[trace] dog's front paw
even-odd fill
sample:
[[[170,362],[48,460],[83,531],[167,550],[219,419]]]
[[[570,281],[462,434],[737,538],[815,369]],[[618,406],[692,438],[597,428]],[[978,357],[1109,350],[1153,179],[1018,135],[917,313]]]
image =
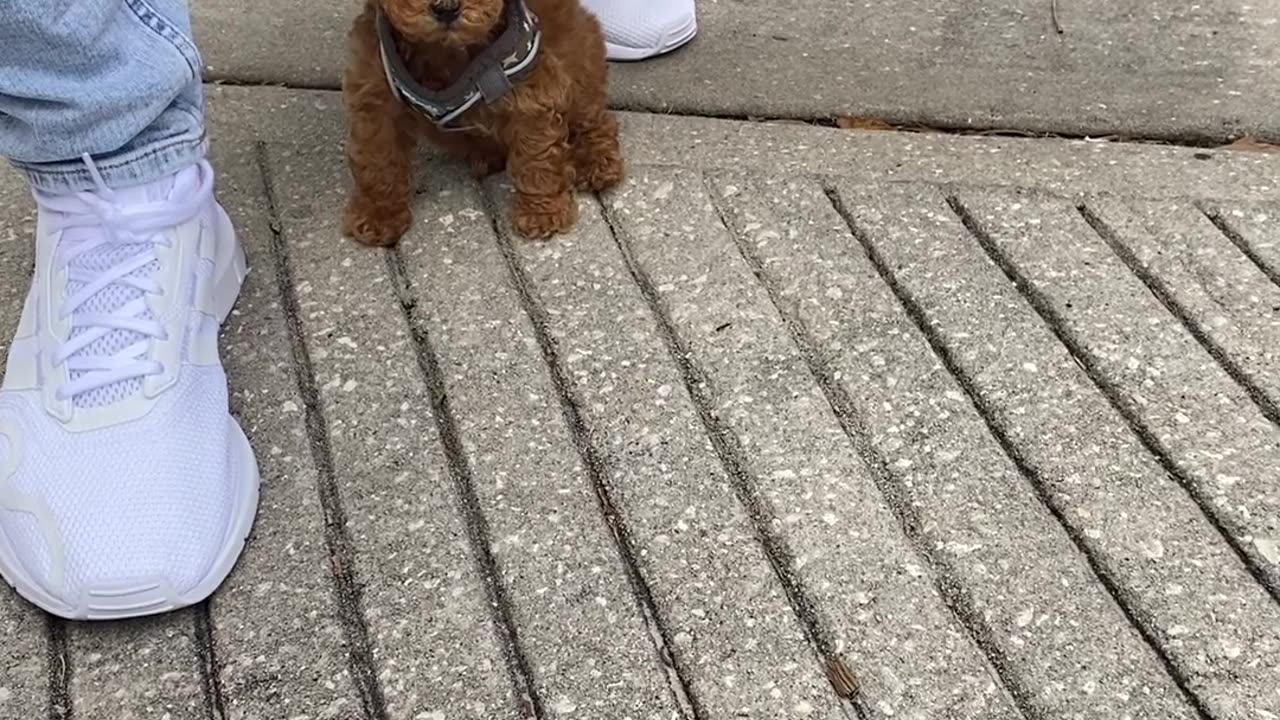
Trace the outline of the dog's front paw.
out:
[[[518,234],[529,239],[548,239],[573,227],[577,221],[578,209],[576,199],[570,194],[548,197],[533,197],[517,195],[513,211],[513,224]]]
[[[616,186],[624,177],[624,164],[620,154],[616,148],[601,148],[598,153],[590,152],[579,152],[575,158],[576,171],[576,182],[578,189],[590,192],[600,192]]]
[[[365,245],[382,247],[396,244],[408,230],[412,222],[411,210],[407,204],[376,204],[354,196],[347,205],[344,216],[343,227],[344,234]]]

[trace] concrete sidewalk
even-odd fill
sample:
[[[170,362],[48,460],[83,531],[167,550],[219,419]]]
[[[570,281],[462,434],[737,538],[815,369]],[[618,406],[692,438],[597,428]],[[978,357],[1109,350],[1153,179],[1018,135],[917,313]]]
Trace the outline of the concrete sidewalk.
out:
[[[1264,720],[1280,715],[1280,156],[1142,145],[855,132],[805,126],[628,114],[623,119],[630,178],[615,194],[581,198],[582,222],[572,235],[540,245],[509,238],[502,183],[476,184],[456,167],[425,161],[414,231],[395,252],[366,250],[338,237],[346,182],[339,103],[335,93],[211,87],[210,108],[221,199],[236,220],[254,269],[223,336],[234,409],[258,453],[264,479],[261,513],[241,564],[210,604],[161,618],[122,624],[67,624],[43,617],[0,587],[0,719],[631,718],[1198,718]],[[29,198],[8,170],[0,178],[0,338],[11,337],[31,260]]]
[[[612,98],[618,108],[703,116],[821,118],[849,115],[869,116],[904,125],[1045,132],[1078,136],[1114,135],[1221,143],[1247,133],[1280,143],[1280,0],[1220,0],[1210,3],[1175,3],[1162,0],[903,0],[888,2],[833,0],[698,0],[699,39],[676,55],[636,65],[615,65],[611,78]],[[361,2],[193,0],[194,24],[210,80],[336,89],[346,54],[345,34]]]

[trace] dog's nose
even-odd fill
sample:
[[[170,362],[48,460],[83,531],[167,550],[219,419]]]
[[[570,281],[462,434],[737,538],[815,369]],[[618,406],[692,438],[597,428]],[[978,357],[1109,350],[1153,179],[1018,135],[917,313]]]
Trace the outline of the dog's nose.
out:
[[[432,13],[440,22],[447,23],[451,22],[457,19],[460,13],[460,5],[456,3],[449,3],[434,3],[432,6]]]

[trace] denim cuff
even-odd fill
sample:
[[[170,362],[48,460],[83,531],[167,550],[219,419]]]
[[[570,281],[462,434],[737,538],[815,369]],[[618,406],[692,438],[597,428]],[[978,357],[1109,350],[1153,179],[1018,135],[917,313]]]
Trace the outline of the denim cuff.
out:
[[[92,159],[108,188],[122,188],[149,183],[176,173],[207,157],[209,142],[202,128],[198,135],[191,137],[180,137],[116,155]],[[34,164],[11,161],[11,165],[26,176],[32,188],[49,193],[68,193],[94,189],[96,184],[85,163],[80,159],[52,163]]]

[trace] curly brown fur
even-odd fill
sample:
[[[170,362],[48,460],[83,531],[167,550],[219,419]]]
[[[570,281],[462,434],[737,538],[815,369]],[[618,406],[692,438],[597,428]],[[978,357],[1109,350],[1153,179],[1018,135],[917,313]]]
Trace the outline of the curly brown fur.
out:
[[[460,119],[465,131],[444,132],[397,100],[388,87],[380,58],[375,21],[379,5],[396,31],[399,54],[421,85],[438,90],[454,82],[471,59],[505,29],[502,0],[367,0],[350,33],[350,56],[342,84],[349,122],[347,153],[354,183],[342,226],[347,235],[368,245],[394,245],[411,224],[412,160],[417,136],[422,136],[468,165],[477,177],[507,170],[516,193],[511,217],[518,233],[529,238],[548,238],[569,229],[578,219],[574,188],[592,191],[606,190],[621,180],[623,171],[616,121],[606,108],[607,70],[603,38],[597,21],[575,0],[525,0],[543,28],[542,46],[532,71],[518,82],[510,93],[491,105],[480,104]],[[432,7],[440,4],[458,9],[458,18],[445,26],[434,17]]]

